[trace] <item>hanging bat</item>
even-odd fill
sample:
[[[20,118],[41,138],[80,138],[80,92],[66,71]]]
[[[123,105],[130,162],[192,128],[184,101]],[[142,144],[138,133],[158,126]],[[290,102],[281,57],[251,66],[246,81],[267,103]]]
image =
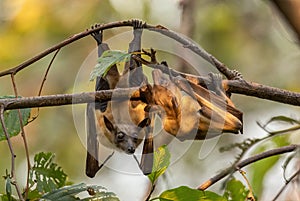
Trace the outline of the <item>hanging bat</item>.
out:
[[[107,102],[103,102],[101,101],[88,104],[86,113],[87,119],[87,147],[86,170],[86,175],[93,178],[99,170],[112,155],[112,154],[100,165],[98,159],[99,149],[99,143],[107,147],[130,154],[134,153],[136,148],[140,145],[145,135],[145,129],[148,134],[151,130],[145,128],[151,123],[145,111],[146,104],[140,101],[120,100],[114,100]],[[140,86],[147,81],[141,69],[140,64],[131,60],[126,65],[123,73],[121,76],[116,65],[112,66],[105,76],[97,77],[95,90],[99,91],[101,90],[114,89],[117,87]],[[141,33],[140,29],[142,25],[139,21],[134,21],[134,40],[130,43],[129,52],[137,51],[140,47]],[[91,33],[98,45],[98,56],[100,57],[105,50],[109,50],[108,44],[102,43],[102,31]],[[151,173],[152,164],[149,160],[142,157],[141,167],[144,173],[147,174]],[[145,140],[146,147],[143,150],[150,153],[153,145],[150,140]],[[151,167],[149,170],[149,164]]]
[[[193,139],[200,140],[211,138],[219,135],[224,132],[239,133],[242,129],[242,113],[234,107],[233,103],[225,94],[222,89],[222,81],[220,76],[211,74],[212,79],[215,83],[215,91],[213,92],[184,78],[179,76],[173,77],[169,73],[169,78],[158,69],[154,69],[152,73],[154,83],[152,91],[155,104],[161,106],[164,112],[161,114],[163,123],[164,130],[173,135],[180,140],[189,140]]]

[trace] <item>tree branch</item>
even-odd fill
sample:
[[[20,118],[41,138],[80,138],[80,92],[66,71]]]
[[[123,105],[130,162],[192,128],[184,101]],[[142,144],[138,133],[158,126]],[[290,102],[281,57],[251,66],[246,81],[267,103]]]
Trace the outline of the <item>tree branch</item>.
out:
[[[269,157],[286,153],[295,151],[296,149],[300,147],[300,145],[299,145],[294,144],[290,145],[274,149],[255,155],[238,163],[234,166],[232,166],[226,169],[220,173],[206,181],[197,188],[199,190],[206,190],[206,189],[225,177],[230,174],[250,164],[255,162]]]
[[[228,92],[242,94],[270,100],[293,105],[300,106],[300,93],[296,93],[267,86],[242,80],[231,80],[236,78],[236,73],[228,68],[228,67],[196,44],[172,31],[160,25],[155,26],[145,24],[144,28],[150,31],[158,32],[173,39],[203,58],[217,68],[220,72],[226,76],[228,80],[224,81]],[[60,49],[65,46],[89,35],[93,32],[98,30],[102,30],[126,26],[133,26],[132,20],[127,20],[125,21],[121,21],[104,24],[77,34],[46,50],[19,65],[0,73],[0,77],[7,75],[14,74],[53,52]],[[66,97],[58,96],[52,96],[51,98],[54,102],[41,103],[35,102],[35,103],[27,104],[28,107],[39,107],[71,104],[72,100],[72,95],[67,95]],[[112,92],[102,92],[100,99],[109,99],[109,95]],[[75,103],[85,103],[91,101],[87,96],[85,100],[84,98],[79,102],[72,102]],[[201,82],[208,83],[206,78],[194,76]],[[32,101],[36,101],[36,98],[31,97],[26,101],[29,103],[31,98]],[[10,108],[18,108],[15,106],[10,106]],[[26,106],[22,106],[23,109]],[[13,105],[12,101],[10,104]]]
[[[252,82],[250,82],[243,80],[224,80],[226,86],[227,81],[227,84],[228,89],[227,90],[228,92],[233,93],[241,94],[274,101],[287,104],[298,106],[300,106],[300,93],[290,91],[272,87]]]
[[[63,94],[43,96],[27,97],[20,98],[14,99],[11,98],[7,99],[0,99],[0,105],[3,105],[5,110],[17,109],[26,108],[44,107],[51,106],[59,106],[64,105],[77,104],[88,103],[101,100],[106,101],[111,100],[112,94],[114,98],[121,99],[129,99],[127,98],[136,99],[140,99],[138,88],[118,88],[120,89],[91,92],[87,92],[75,94]],[[132,95],[133,90],[136,92]]]
[[[106,101],[111,100],[112,95],[113,93],[115,98],[129,98],[140,99],[138,88],[120,88],[112,90],[106,90],[94,92],[86,92],[75,94],[63,94],[43,96],[27,97],[20,98],[16,99],[0,99],[0,104],[3,104],[6,110],[12,109],[31,108],[39,107],[56,106],[87,103],[101,100]],[[300,106],[300,93],[295,93],[254,83],[249,83],[245,81],[231,80],[226,80],[228,88],[229,86],[228,92],[242,94],[275,101],[279,102],[293,105]],[[208,77],[196,77],[197,79],[201,79],[200,81],[209,83]],[[131,95],[133,96],[128,95],[135,91],[137,92]]]

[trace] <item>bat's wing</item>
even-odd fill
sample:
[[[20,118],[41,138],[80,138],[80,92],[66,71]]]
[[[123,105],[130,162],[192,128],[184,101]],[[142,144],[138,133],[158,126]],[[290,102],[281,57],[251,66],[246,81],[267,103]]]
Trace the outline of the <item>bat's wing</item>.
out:
[[[206,137],[205,134],[209,128],[219,130],[223,132],[227,132],[236,133],[240,132],[242,129],[242,112],[238,110],[233,106],[232,101],[228,102],[228,100],[221,96],[211,91],[210,91],[203,87],[194,83],[181,78],[175,78],[177,86],[178,86],[184,91],[192,97],[196,99],[199,104],[201,108],[200,108],[199,112],[201,116],[197,134],[196,138],[202,139]]]
[[[97,172],[104,164],[99,165],[98,159],[99,149],[99,145],[98,136],[101,129],[98,124],[99,118],[103,118],[101,114],[100,117],[98,112],[96,116],[96,110],[100,110],[102,113],[107,111],[111,107],[108,107],[108,101],[101,101],[93,103],[88,103],[86,112],[87,126],[87,146],[86,169],[86,175],[90,177],[94,177]],[[119,73],[116,65],[114,65],[109,70],[105,77],[99,75],[96,80],[95,90],[98,91],[111,89],[115,88],[116,85],[119,79]],[[98,49],[98,56],[100,57],[104,51],[109,50],[108,44],[102,42],[102,31],[91,33],[97,43]]]
[[[153,123],[151,118],[151,125],[146,128],[145,140],[144,140],[142,156],[141,161],[139,165],[144,175],[150,174],[152,172],[153,158],[153,148],[154,150],[153,143]],[[147,77],[144,75],[142,66],[141,62],[135,60],[131,58],[127,64],[126,62],[123,74],[128,73],[128,81],[127,83],[129,87],[137,87],[146,86],[148,83]],[[128,51],[129,53],[134,52],[141,52],[141,44],[142,34],[143,28],[145,24],[141,21],[137,20],[133,20],[133,40],[130,42]],[[138,116],[145,118],[149,115],[147,113],[144,109],[139,111],[135,114],[131,114],[131,116],[134,120]],[[146,105],[141,101],[131,101],[131,108],[139,108],[139,105]],[[141,112],[145,115],[136,114]],[[139,57],[141,55],[136,55]]]
[[[87,106],[86,114],[87,120],[87,149],[86,168],[86,175],[90,177],[94,177],[97,172],[100,168],[98,160],[99,147],[99,143],[97,137],[97,122],[95,114],[95,104],[90,102]]]
[[[173,77],[169,74],[170,79],[167,79],[160,70],[156,69],[152,73],[154,82],[153,91],[153,98],[156,104],[160,106],[164,109],[163,122],[164,129],[169,133],[181,140],[195,139],[200,140],[216,136],[224,132],[239,133],[242,129],[242,112],[236,109],[230,99],[221,91],[211,91],[184,78],[179,76]],[[207,137],[208,130],[213,131]],[[179,93],[177,92],[182,90],[186,94]],[[198,124],[194,122],[199,122]]]

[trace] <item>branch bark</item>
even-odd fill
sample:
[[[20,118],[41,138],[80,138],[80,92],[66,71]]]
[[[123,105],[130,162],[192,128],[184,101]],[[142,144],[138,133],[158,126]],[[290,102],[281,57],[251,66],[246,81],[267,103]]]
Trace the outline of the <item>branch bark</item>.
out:
[[[135,99],[139,99],[139,95],[138,91],[134,94],[130,95],[134,90],[139,90],[136,88],[131,88],[125,89],[127,88],[121,89],[110,90],[91,92],[86,92],[75,94],[63,94],[43,96],[28,97],[12,99],[13,98],[5,99],[0,99],[0,105],[4,105],[3,106],[5,110],[17,109],[28,108],[40,107],[57,106],[65,105],[76,104],[88,103],[101,100],[106,101],[111,100],[112,94],[114,98],[123,99],[121,98],[128,99],[128,98]]]
[[[138,88],[120,88],[113,90],[107,90],[92,92],[86,92],[75,94],[63,94],[43,96],[26,97],[14,99],[0,99],[0,104],[4,105],[5,110],[41,107],[58,106],[74,104],[80,104],[94,102],[95,100],[110,101],[113,93],[115,98],[125,98],[140,99]],[[233,80],[226,80],[225,83],[228,87],[228,92],[252,96],[265,99],[283,103],[298,106],[300,106],[300,93],[296,93],[284,90],[262,85],[255,83],[250,83],[245,81]],[[204,82],[208,83],[210,78],[202,77],[197,77]],[[132,94],[133,91],[137,91],[136,93]]]
[[[227,83],[228,90],[227,91],[231,93],[241,94],[255,97],[274,101],[287,104],[298,106],[300,106],[300,93],[290,91],[272,87],[252,82],[250,82],[243,80],[228,80]]]

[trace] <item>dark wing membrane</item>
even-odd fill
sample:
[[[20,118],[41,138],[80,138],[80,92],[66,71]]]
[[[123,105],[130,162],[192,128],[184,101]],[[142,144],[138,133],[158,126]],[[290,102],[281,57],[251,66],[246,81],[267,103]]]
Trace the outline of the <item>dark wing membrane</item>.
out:
[[[98,159],[99,143],[97,139],[97,132],[95,115],[94,110],[95,112],[95,107],[94,103],[89,103],[87,106],[87,110],[86,114],[87,118],[87,149],[86,168],[86,175],[90,177],[94,177],[97,172],[100,168],[99,166]]]

